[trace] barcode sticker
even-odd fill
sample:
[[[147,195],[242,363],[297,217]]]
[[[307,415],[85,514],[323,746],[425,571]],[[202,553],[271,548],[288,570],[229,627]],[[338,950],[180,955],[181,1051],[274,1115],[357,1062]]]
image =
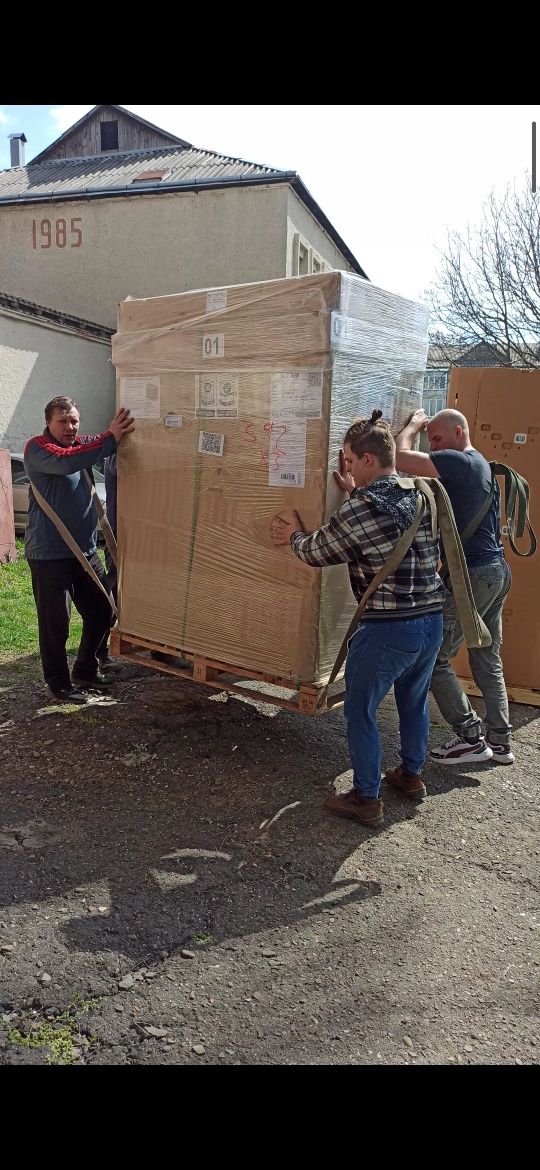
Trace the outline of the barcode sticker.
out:
[[[272,420],[265,424],[264,430],[268,437],[268,453],[269,487],[283,487],[288,486],[301,488],[305,487],[306,445],[306,420],[297,420],[284,419]]]
[[[227,305],[227,290],[212,290],[207,293],[207,300],[206,309],[207,313],[223,311]]]
[[[198,452],[202,454],[208,454],[220,457],[223,455],[224,443],[224,434],[200,431],[199,435]]]
[[[322,412],[323,375],[321,370],[297,370],[293,371],[274,371],[271,375],[271,419],[303,419],[310,418],[317,419],[321,418]]]

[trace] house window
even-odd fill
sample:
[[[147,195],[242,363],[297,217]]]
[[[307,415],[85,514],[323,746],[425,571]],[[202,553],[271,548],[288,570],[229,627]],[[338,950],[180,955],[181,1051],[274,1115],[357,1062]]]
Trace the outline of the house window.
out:
[[[118,150],[119,145],[118,138],[118,121],[104,121],[100,123],[101,139],[101,152],[113,150]]]
[[[309,249],[300,242],[298,256],[298,271],[299,275],[309,274]]]
[[[439,394],[427,391],[429,392],[424,392],[422,405],[428,417],[432,417],[440,411],[446,408],[447,404],[447,398],[446,394]]]
[[[327,266],[320,255],[314,252],[306,240],[301,238],[299,233],[295,232],[292,239],[291,262],[291,275],[306,275],[312,273],[317,273],[325,271]]]
[[[422,404],[426,414],[430,417],[432,417],[440,411],[446,408],[447,404],[446,395],[437,395],[433,396],[424,394]]]
[[[448,383],[448,370],[427,370],[424,377],[423,389],[425,395],[428,391],[434,393],[438,391],[446,394]]]
[[[151,184],[155,184],[162,181],[170,172],[165,170],[155,170],[153,171],[150,170],[141,172],[132,179],[132,184],[143,184],[147,183]]]

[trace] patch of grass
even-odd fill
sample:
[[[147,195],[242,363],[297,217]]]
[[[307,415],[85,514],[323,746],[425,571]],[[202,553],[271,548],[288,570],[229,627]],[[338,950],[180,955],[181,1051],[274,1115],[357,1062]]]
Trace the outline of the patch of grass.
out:
[[[22,654],[30,655],[39,653],[37,617],[33,595],[29,567],[24,555],[24,540],[17,540],[17,560],[0,566],[0,664],[9,665],[18,669],[17,659]],[[82,620],[73,606],[67,650],[69,654],[77,651],[82,629]]]
[[[200,946],[206,945],[213,944],[215,940],[213,936],[204,932],[195,932],[192,937],[192,941],[195,945]]]
[[[10,1043],[22,1048],[43,1048],[47,1050],[46,1062],[51,1065],[68,1065],[74,1062],[74,1040],[80,1036],[78,1017],[81,1013],[88,1011],[98,1004],[98,999],[84,1001],[78,996],[65,1012],[55,1017],[54,1021],[47,1021],[30,1019],[27,1032],[23,1032],[18,1028],[9,1028],[7,1034]]]

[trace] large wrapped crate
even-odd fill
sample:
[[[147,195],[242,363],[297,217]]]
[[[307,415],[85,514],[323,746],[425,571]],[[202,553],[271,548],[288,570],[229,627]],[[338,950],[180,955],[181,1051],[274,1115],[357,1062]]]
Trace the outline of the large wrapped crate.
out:
[[[410,411],[420,404],[427,349],[427,312],[425,307],[386,292],[355,276],[334,272],[122,302],[113,347],[120,403],[131,408],[137,427],[119,449],[118,523],[120,562],[119,628],[122,633],[288,680],[325,682],[355,607],[345,565],[319,571],[302,564],[288,548],[273,548],[268,537],[271,517],[285,507],[295,507],[308,531],[317,528],[343,500],[332,476],[345,430],[355,418],[379,406],[397,431]]]
[[[456,368],[452,369],[448,398],[448,405],[461,411],[468,419],[472,444],[487,460],[511,465],[528,481],[530,488],[530,521],[536,533],[540,532],[540,370],[493,368]],[[540,706],[540,623],[537,612],[540,589],[540,552],[529,559],[516,556],[511,550],[506,529],[503,525],[502,540],[512,573],[512,587],[503,607],[503,638],[502,655],[505,678],[510,699]],[[467,651],[462,649],[453,663],[456,672],[465,680],[466,688],[472,694],[480,695],[472,680]],[[528,536],[516,544],[528,549]]]

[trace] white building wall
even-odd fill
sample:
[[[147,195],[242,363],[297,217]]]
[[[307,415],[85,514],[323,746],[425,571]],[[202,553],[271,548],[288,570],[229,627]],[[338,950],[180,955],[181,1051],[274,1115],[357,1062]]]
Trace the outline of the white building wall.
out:
[[[55,203],[0,206],[1,291],[115,328],[118,302],[128,297],[150,297],[209,287],[278,278],[287,275],[287,185],[261,186],[250,188],[78,200]]]
[[[303,275],[320,270],[325,264],[327,268],[345,271],[354,271],[328,235],[293,191],[289,187],[287,202],[287,271],[282,275]],[[307,258],[303,257],[302,249],[307,252]],[[300,250],[300,264],[298,254]]]
[[[84,337],[0,310],[0,446],[15,452],[21,452],[27,439],[41,432],[44,426],[44,407],[49,400],[58,395],[72,396],[81,408],[81,433],[98,433],[107,428],[115,409],[115,372],[111,362],[110,343]]]

